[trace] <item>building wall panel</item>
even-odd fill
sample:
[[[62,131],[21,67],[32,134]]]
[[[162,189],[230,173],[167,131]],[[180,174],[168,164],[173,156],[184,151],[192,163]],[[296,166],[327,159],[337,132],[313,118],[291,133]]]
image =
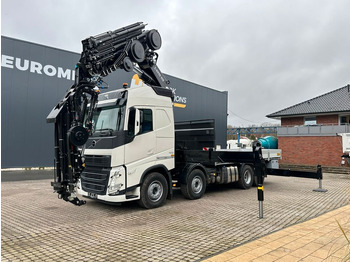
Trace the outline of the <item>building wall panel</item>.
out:
[[[286,164],[313,165],[321,164],[327,166],[341,166],[342,146],[342,142],[341,137],[337,136],[300,136],[296,137],[292,136],[286,137],[278,137],[278,144],[280,149],[282,149],[282,159],[279,163]]]
[[[304,117],[290,117],[286,118],[282,118],[281,121],[281,126],[292,126],[303,125],[304,123]]]
[[[320,115],[316,117],[317,124],[328,125],[338,125],[339,121],[339,116],[337,115]]]

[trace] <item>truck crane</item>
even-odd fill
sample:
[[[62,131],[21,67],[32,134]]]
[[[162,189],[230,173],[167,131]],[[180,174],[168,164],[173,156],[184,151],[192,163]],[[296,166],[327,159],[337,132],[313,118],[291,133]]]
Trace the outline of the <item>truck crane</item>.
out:
[[[158,55],[155,51],[161,47],[162,41],[159,32],[154,29],[145,31],[145,24],[140,22],[82,40],[83,49],[80,59],[76,66],[75,82],[62,99],[52,110],[47,118],[47,122],[54,123],[54,139],[55,167],[54,180],[51,184],[59,198],[79,206],[87,202],[79,199],[77,195],[100,201],[111,203],[119,203],[136,200],[143,208],[154,208],[162,206],[173,194],[173,187],[179,187],[185,198],[192,200],[201,198],[205,192],[207,185],[236,183],[243,189],[249,189],[254,183],[258,185],[258,199],[262,201],[263,179],[268,172],[275,175],[306,177],[322,179],[322,172],[320,167],[316,173],[295,172],[269,167],[263,157],[261,143],[253,142],[250,149],[240,150],[222,149],[215,144],[215,119],[202,119],[175,123],[173,106],[174,98],[169,82],[157,66]],[[119,69],[129,72],[134,71],[145,84],[145,86],[128,88],[126,84],[122,88],[100,94],[100,90],[105,84],[102,78]]]
[[[85,204],[85,200],[79,200],[75,190],[76,184],[85,166],[84,160],[80,149],[87,141],[92,131],[93,113],[96,107],[100,90],[104,83],[102,78],[118,69],[123,69],[128,72],[134,70],[144,82],[153,87],[155,91],[172,98],[172,92],[166,88],[169,83],[157,66],[158,55],[155,51],[161,47],[162,41],[158,30],[144,30],[146,25],[140,21],[128,26],[91,37],[82,41],[83,50],[79,61],[76,66],[75,73],[75,82],[62,99],[53,109],[47,117],[47,123],[54,123],[55,171],[54,180],[51,184],[59,198],[79,206]]]

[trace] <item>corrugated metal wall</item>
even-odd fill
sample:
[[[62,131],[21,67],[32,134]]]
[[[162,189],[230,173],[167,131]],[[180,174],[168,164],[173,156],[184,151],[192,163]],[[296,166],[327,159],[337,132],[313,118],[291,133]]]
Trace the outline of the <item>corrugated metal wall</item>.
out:
[[[1,101],[1,135],[1,156],[2,168],[19,167],[32,167],[53,166],[53,124],[46,124],[47,115],[63,96],[68,88],[73,84],[73,76],[74,66],[81,56],[75,53],[2,36]],[[221,92],[170,76],[166,76],[171,82],[171,86],[176,89],[176,100],[181,107],[175,107],[175,121],[182,121],[202,119],[216,119],[216,132],[217,144],[226,145],[227,105],[227,92]],[[108,91],[120,88],[124,82],[130,83],[133,74],[119,70],[104,79],[110,86]]]

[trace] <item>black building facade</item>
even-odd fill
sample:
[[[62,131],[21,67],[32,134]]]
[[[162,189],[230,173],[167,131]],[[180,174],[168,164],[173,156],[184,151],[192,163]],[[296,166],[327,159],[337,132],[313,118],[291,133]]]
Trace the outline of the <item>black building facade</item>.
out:
[[[54,151],[53,146],[53,124],[46,124],[46,118],[50,111],[59,101],[74,82],[74,68],[81,54],[2,36],[1,101],[1,168],[26,167],[49,167],[53,166]],[[227,107],[227,92],[222,92],[171,76],[166,75],[175,94],[174,109],[175,121],[185,121],[205,119],[215,119],[216,135],[216,144],[226,147]],[[132,86],[137,80],[132,73],[119,70],[103,79],[110,87],[105,91],[110,91],[121,88],[123,83],[128,83]]]

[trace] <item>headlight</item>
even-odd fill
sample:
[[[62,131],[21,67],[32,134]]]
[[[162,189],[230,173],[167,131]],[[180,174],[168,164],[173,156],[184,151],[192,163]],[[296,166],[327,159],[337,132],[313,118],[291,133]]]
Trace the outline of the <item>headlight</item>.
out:
[[[108,193],[111,194],[115,194],[119,192],[123,185],[124,184],[120,183],[121,181],[120,177],[122,176],[121,171],[122,173],[122,168],[118,168],[110,178],[110,181],[108,189]]]

